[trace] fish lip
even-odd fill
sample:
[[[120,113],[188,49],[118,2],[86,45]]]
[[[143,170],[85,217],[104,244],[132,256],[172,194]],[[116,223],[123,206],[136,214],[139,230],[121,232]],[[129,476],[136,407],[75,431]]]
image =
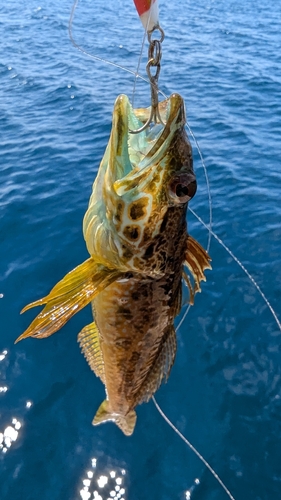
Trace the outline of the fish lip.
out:
[[[115,147],[114,154],[122,153],[126,161],[130,162],[130,170],[126,164],[123,172],[119,172],[119,179],[121,174],[125,175],[148,157],[150,158],[161,149],[163,150],[162,156],[164,156],[170,141],[176,130],[184,126],[186,122],[184,101],[179,94],[173,93],[170,97],[159,103],[159,112],[164,124],[161,128],[159,124],[155,124],[151,127],[137,134],[130,133],[130,131],[141,127],[145,123],[152,107],[134,109],[126,95],[122,94],[118,96],[115,102],[113,113],[113,122],[112,129],[115,133],[113,139]],[[156,133],[155,140],[151,139],[156,129]],[[137,160],[134,161],[132,150]]]

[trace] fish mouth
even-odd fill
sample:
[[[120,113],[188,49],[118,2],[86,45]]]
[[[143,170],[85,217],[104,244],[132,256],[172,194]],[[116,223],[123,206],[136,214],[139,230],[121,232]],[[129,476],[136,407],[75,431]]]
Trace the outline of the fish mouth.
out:
[[[196,182],[192,166],[192,149],[185,131],[185,109],[182,97],[178,94],[173,94],[168,98],[159,104],[159,112],[164,125],[156,124],[135,134],[129,131],[140,129],[150,115],[151,108],[133,109],[127,96],[121,95],[117,98],[114,106],[111,135],[94,183],[88,209],[83,219],[83,231],[89,253],[93,256],[99,256],[99,261],[125,270],[140,269],[131,262],[129,267],[123,264],[133,259],[135,249],[148,244],[160,231],[166,211],[171,207],[177,206],[180,210],[185,208],[187,203],[196,192]]]
[[[168,167],[167,161],[163,163],[169,149],[177,131],[184,128],[186,122],[184,102],[182,98],[179,94],[174,93],[167,99],[159,103],[159,112],[164,125],[157,123],[150,127],[136,134],[130,133],[130,130],[136,130],[142,127],[150,115],[151,107],[147,108],[133,109],[133,108],[127,96],[122,94],[117,98],[114,106],[112,128],[109,144],[109,154],[106,184],[111,189],[113,188],[117,195],[121,196],[137,186],[140,189],[144,189],[146,184],[150,181],[153,174],[153,167],[162,163],[162,169]]]

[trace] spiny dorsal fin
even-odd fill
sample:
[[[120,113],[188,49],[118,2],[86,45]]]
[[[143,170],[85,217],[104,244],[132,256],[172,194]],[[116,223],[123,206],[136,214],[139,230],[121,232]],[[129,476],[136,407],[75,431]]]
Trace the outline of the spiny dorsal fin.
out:
[[[164,378],[167,380],[174,362],[176,351],[176,334],[174,326],[172,325],[169,330],[163,343],[161,344],[157,354],[157,356],[137,395],[137,404],[149,401],[150,399],[157,390],[161,384]]]
[[[94,322],[84,327],[78,335],[78,341],[80,345],[82,351],[90,367],[99,378],[105,383],[104,367],[104,363],[101,349],[100,344],[99,332],[95,322]]]
[[[133,410],[131,410],[125,415],[118,414],[111,411],[108,399],[107,401],[105,399],[98,409],[96,414],[92,422],[93,425],[98,425],[105,422],[110,421],[114,421],[119,428],[121,429],[124,434],[128,436],[133,433],[136,422],[136,412]]]
[[[93,298],[115,280],[123,274],[118,271],[108,269],[95,262],[93,258],[89,259],[64,276],[64,278],[58,282],[47,296],[26,306],[22,311],[23,312],[31,308],[39,305],[46,304],[44,308],[37,316],[26,330],[16,341],[17,342],[25,338],[30,337],[42,338],[50,336],[63,326],[71,317],[93,300]]]
[[[185,261],[184,263],[188,268],[192,275],[194,279],[194,285],[192,289],[189,279],[185,273],[183,273],[183,277],[190,291],[190,303],[193,304],[194,294],[201,291],[200,284],[201,280],[206,281],[206,278],[203,272],[207,269],[212,269],[210,264],[211,258],[205,250],[195,239],[188,235],[187,240],[187,248],[185,254]]]

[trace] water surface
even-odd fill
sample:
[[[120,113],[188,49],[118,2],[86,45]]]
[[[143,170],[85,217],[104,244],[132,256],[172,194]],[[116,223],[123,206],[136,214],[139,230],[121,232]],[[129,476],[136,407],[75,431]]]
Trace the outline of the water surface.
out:
[[[122,92],[132,96],[133,76],[110,66],[93,61],[74,49],[69,41],[67,27],[71,6],[68,0],[32,0],[20,2],[10,0],[0,5],[0,128],[1,132],[0,213],[1,334],[0,339],[0,461],[0,497],[4,500],[86,500],[90,499],[161,500],[182,499],[223,500],[227,497],[204,467],[160,417],[152,403],[139,406],[135,434],[128,439],[112,424],[92,428],[91,421],[104,396],[102,384],[94,377],[79,350],[76,338],[82,327],[91,321],[90,307],[86,308],[57,334],[40,342],[32,338],[14,346],[13,342],[34,317],[34,311],[18,314],[24,305],[46,294],[60,278],[87,257],[81,226],[95,176],[110,133],[112,108],[116,96]],[[280,316],[281,283],[280,248],[281,230],[280,175],[281,61],[280,9],[275,2],[268,0],[213,0],[184,1],[176,8],[167,0],[161,0],[161,25],[166,33],[160,82],[164,93],[180,92],[186,101],[188,121],[200,144],[208,169],[213,205],[214,230],[234,252],[252,274]],[[179,331],[177,357],[168,383],[160,389],[157,398],[166,413],[209,461],[223,479],[237,500],[279,500],[281,496],[281,377],[280,332],[266,305],[244,273],[217,242],[212,240],[210,251],[213,269]],[[76,11],[74,37],[90,52],[132,69],[136,68],[143,32],[132,2],[83,0]],[[209,211],[206,184],[198,153],[194,150],[198,191],[190,207],[208,224]],[[208,237],[206,230],[190,212],[188,218],[190,233],[206,246]],[[149,87],[138,82],[135,103],[149,105]]]

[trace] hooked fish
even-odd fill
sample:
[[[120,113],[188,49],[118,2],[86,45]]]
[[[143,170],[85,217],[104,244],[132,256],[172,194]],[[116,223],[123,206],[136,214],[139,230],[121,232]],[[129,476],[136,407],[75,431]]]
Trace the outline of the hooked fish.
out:
[[[91,302],[94,322],[84,327],[77,337],[81,348],[91,368],[105,386],[106,398],[99,408],[93,420],[94,425],[110,420],[114,421],[124,434],[131,435],[136,423],[135,407],[151,398],[163,380],[168,378],[176,354],[176,334],[173,321],[181,309],[183,279],[188,287],[192,304],[196,292],[200,290],[200,281],[205,280],[204,271],[210,267],[210,258],[200,244],[187,233],[186,215],[188,202],[196,193],[196,180],[193,168],[192,149],[185,130],[185,114],[184,103],[180,95],[174,94],[159,104],[159,112],[165,125],[155,124],[135,135],[129,132],[143,126],[150,114],[150,108],[133,109],[126,95],[119,95],[114,106],[112,128],[109,142],[99,168],[83,223],[83,232],[90,258],[66,275],[51,291],[47,296],[28,305],[23,310],[45,304],[44,308],[17,341],[29,337],[44,338],[56,332],[76,313]],[[192,283],[185,269],[194,277]]]

